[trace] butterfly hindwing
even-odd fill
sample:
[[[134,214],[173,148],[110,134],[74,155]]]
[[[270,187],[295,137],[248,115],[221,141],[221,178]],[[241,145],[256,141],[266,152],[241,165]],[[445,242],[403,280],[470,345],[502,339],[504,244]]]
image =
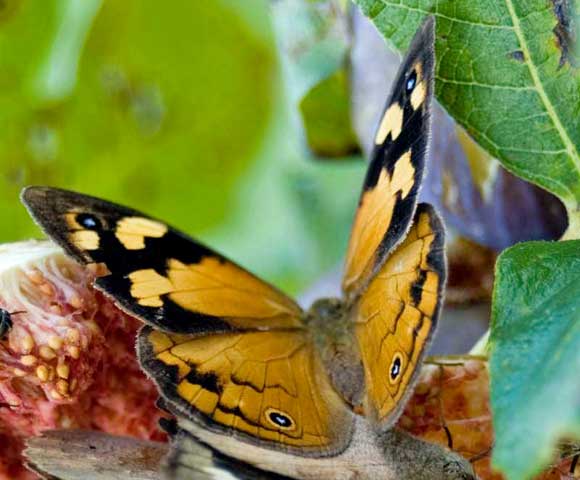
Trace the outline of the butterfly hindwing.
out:
[[[424,356],[437,323],[446,277],[446,268],[444,248],[444,231],[442,223],[434,209],[429,204],[419,204],[415,214],[413,224],[404,240],[395,248],[359,299],[356,310],[355,331],[365,371],[366,396],[365,409],[368,415],[385,428],[393,424],[404,407],[414,385],[421,361]]]
[[[135,210],[96,198],[60,189],[45,187],[28,187],[22,194],[23,201],[33,217],[51,238],[81,263],[103,263],[109,273],[96,279],[96,286],[113,298],[120,307],[148,324],[164,330],[179,333],[203,333],[253,328],[300,328],[300,308],[290,298],[237,265],[180,232]]]
[[[165,400],[164,405],[177,416],[194,419],[208,429],[260,445],[301,454],[328,455],[342,449],[349,440],[352,423],[351,414],[333,389],[306,332],[302,330],[241,332],[199,337],[171,334],[144,327],[138,337],[138,352],[141,365],[157,385]]]
[[[434,20],[430,17],[416,35],[401,66],[375,135],[375,142],[355,219],[347,252],[343,288],[348,298],[352,298],[361,293],[389,253],[404,236],[410,226],[415,209],[419,187],[422,179],[430,126],[430,104],[433,90],[434,48]]]

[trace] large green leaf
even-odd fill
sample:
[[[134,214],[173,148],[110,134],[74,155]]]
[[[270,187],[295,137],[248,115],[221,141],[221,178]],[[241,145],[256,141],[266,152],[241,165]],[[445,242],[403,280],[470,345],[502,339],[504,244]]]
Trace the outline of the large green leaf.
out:
[[[550,0],[354,0],[388,40],[403,51],[425,15],[434,14],[437,19],[437,50],[436,92],[438,99],[478,142],[511,171],[553,192],[565,202],[572,216],[571,223],[580,222],[577,211],[580,200],[580,74],[575,65],[570,33],[573,18],[572,3]],[[571,227],[578,230],[580,223]]]
[[[491,398],[496,438],[493,459],[494,465],[506,473],[510,479],[529,479],[551,460],[554,443],[565,435],[580,437],[580,240],[553,243],[545,242],[531,242],[514,246],[502,253],[497,264],[491,336]]]

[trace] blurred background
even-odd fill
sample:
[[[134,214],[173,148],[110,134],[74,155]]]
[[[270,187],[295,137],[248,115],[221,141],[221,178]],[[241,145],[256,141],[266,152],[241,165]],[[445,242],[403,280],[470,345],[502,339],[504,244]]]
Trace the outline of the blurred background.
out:
[[[64,187],[123,203],[162,219],[197,237],[293,294],[306,287],[342,257],[365,166],[359,156],[333,165],[312,161],[285,87],[267,0],[222,0],[163,3],[150,0],[49,0],[45,1],[1,0],[0,13],[0,242],[41,236],[19,202],[18,195],[23,185],[40,184]]]
[[[41,236],[17,198],[22,186],[32,184],[59,186],[122,203],[162,219],[197,238],[308,304],[314,297],[338,293],[340,268],[365,169],[364,158],[400,60],[366,19],[347,0],[230,0],[157,2],[152,0],[0,0],[0,242]],[[521,240],[558,238],[567,224],[564,210],[557,198],[509,174],[435,103],[432,142],[420,198],[437,206],[448,228],[449,280],[445,320],[455,332],[457,322],[474,326],[466,335],[449,335],[456,344],[436,347],[434,351],[464,352],[486,328],[496,252]]]

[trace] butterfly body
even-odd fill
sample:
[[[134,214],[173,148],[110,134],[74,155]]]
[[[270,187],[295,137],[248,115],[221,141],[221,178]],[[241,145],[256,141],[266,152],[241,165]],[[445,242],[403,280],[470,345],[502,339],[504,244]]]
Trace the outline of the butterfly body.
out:
[[[138,335],[137,350],[141,366],[157,385],[167,410],[176,415],[183,427],[218,450],[227,442],[234,451],[239,442],[255,447],[257,460],[266,449],[294,457],[320,458],[355,455],[351,449],[361,431],[386,431],[394,424],[412,391],[418,370],[436,326],[446,275],[443,226],[433,207],[416,202],[422,177],[430,125],[430,101],[433,90],[434,21],[427,20],[409,47],[375,135],[375,144],[347,249],[342,298],[318,300],[306,313],[294,300],[225,257],[161,221],[130,208],[87,195],[49,187],[28,187],[22,194],[23,201],[43,230],[79,262],[104,264],[104,274],[96,279],[95,286],[113,299],[120,308],[146,323]]]
[[[356,411],[361,411],[364,397],[364,371],[354,331],[353,308],[340,298],[325,298],[315,301],[306,314],[305,321],[310,335],[332,384],[337,392],[350,408]]]

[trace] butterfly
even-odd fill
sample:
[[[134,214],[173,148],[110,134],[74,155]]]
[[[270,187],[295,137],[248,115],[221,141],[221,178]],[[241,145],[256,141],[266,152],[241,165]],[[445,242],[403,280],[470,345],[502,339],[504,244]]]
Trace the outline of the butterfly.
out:
[[[429,18],[417,33],[400,68],[376,132],[374,144],[346,254],[341,298],[319,299],[306,311],[281,291],[216,252],[161,221],[135,210],[104,200],[56,188],[32,186],[23,190],[22,201],[41,228],[72,257],[83,264],[104,264],[107,273],[95,279],[95,287],[113,299],[121,309],[146,323],[138,335],[137,347],[140,364],[160,390],[164,407],[179,418],[181,428],[212,434],[203,441],[217,447],[227,440],[303,457],[338,456],[352,441],[357,420],[363,415],[377,430],[388,430],[398,418],[412,390],[421,363],[434,332],[442,300],[446,274],[443,225],[436,211],[429,204],[418,204],[417,196],[423,175],[429,132],[434,70],[434,20]]]

